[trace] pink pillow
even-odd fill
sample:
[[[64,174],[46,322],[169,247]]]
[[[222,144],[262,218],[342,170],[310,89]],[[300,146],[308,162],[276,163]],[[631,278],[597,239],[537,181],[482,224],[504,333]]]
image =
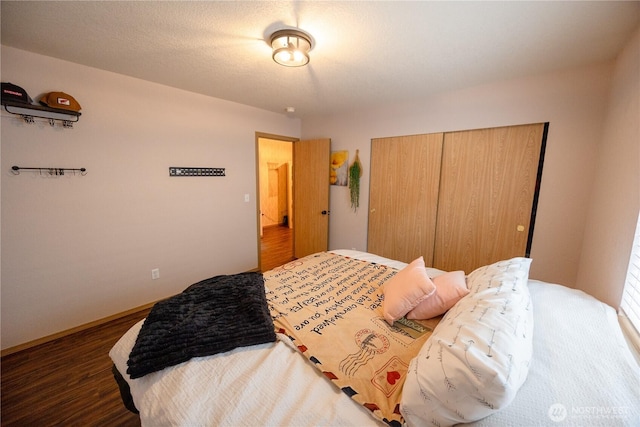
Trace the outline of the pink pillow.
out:
[[[394,321],[400,319],[421,302],[436,292],[436,287],[427,274],[423,258],[422,256],[415,260],[385,283],[383,290],[384,295],[383,306],[383,314],[386,321],[392,325]]]
[[[453,271],[441,275],[434,278],[433,281],[436,287],[436,293],[419,304],[405,316],[409,319],[415,319],[424,320],[441,315],[451,308],[451,307],[470,292],[466,285],[465,274],[463,271]]]

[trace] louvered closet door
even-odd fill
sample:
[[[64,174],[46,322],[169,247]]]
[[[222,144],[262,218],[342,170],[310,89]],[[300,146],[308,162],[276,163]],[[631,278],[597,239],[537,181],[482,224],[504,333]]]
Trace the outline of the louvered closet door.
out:
[[[371,167],[368,236],[368,251],[389,258],[409,262],[423,254],[428,266],[432,262],[435,230],[443,134],[433,134],[373,139],[371,150]]]
[[[434,267],[445,270],[464,270],[467,274],[478,267],[515,256],[525,256],[528,238],[544,128],[544,124],[526,125],[448,133],[444,135],[443,160],[440,188],[434,260]]]

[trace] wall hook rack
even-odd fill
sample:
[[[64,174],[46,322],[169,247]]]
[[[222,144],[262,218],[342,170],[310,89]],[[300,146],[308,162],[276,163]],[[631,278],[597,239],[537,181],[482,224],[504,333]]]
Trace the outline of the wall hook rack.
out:
[[[86,168],[65,168],[43,167],[26,167],[12,166],[12,173],[15,175],[19,175],[21,170],[37,171],[41,174],[45,174],[58,176],[65,175],[65,172],[70,172],[74,174],[78,173],[83,176],[87,174]]]
[[[2,105],[4,106],[4,110],[11,114],[18,115],[27,123],[34,123],[34,118],[40,118],[47,119],[50,125],[54,126],[56,121],[61,121],[63,128],[72,128],[74,123],[79,121],[80,112],[56,109],[40,105],[19,103],[3,100]]]

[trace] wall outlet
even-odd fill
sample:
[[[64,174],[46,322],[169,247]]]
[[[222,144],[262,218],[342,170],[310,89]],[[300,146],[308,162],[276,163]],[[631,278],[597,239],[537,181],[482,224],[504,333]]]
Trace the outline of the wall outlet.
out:
[[[160,272],[158,268],[156,268],[151,270],[151,274],[152,280],[154,280],[159,279],[160,275]]]

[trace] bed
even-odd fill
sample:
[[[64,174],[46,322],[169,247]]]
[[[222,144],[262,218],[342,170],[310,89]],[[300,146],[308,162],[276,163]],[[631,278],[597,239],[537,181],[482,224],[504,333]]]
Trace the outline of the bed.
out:
[[[262,274],[250,273],[212,278],[188,287],[181,295],[155,305],[147,319],[132,326],[109,352],[126,407],[139,413],[142,426],[401,426],[443,426],[459,424],[477,426],[640,426],[640,369],[621,332],[615,310],[583,292],[529,278],[530,258],[515,258],[479,268],[467,275],[428,268],[418,260],[408,264],[363,252],[340,250],[310,255]],[[192,320],[194,301],[203,316],[223,323],[209,325]]]

